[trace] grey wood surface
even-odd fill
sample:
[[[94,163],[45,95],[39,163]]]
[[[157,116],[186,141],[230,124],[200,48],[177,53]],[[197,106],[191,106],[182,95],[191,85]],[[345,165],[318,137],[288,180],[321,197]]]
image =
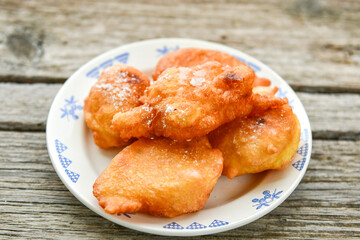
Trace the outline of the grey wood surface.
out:
[[[45,142],[45,135],[42,131],[37,133],[2,131],[0,135],[0,155],[2,162],[0,173],[0,189],[2,217],[3,222],[0,226],[1,233],[20,238],[32,238],[43,237],[68,239],[72,237],[79,239],[109,239],[117,237],[127,239],[139,236],[143,239],[154,237],[147,234],[141,233],[118,226],[100,217],[85,207],[69,192],[56,175],[49,160]],[[356,238],[360,238],[360,189],[359,180],[360,154],[359,141],[325,140],[314,140],[312,158],[307,173],[296,190],[283,204],[266,216],[246,226],[222,233],[204,237],[204,239],[230,239],[235,237],[252,238],[269,238],[273,237],[300,238]],[[173,237],[155,237],[162,239],[173,239]],[[189,239],[199,239],[195,237]]]
[[[275,0],[270,2],[265,0],[248,1],[160,1],[81,1],[33,0],[0,0],[0,25],[2,29],[2,43],[0,47],[0,77],[6,81],[45,81],[62,82],[81,65],[100,53],[123,44],[144,39],[166,37],[188,37],[219,42],[242,50],[266,63],[298,89],[311,88],[339,91],[360,91],[358,67],[360,60],[359,29],[360,13],[360,2],[336,0],[326,2],[315,0],[285,1]]]
[[[240,228],[217,234],[200,237],[204,239],[248,239],[252,238],[275,239],[360,239],[360,29],[360,1],[342,0],[238,1],[232,0],[208,1],[140,1],[110,0],[102,1],[0,0],[0,230],[0,239],[175,239],[171,237],[160,237],[124,228],[98,216],[83,205],[67,190],[54,171],[48,155],[45,140],[45,130],[47,115],[52,101],[62,84],[75,70],[95,56],[120,45],[144,39],[166,37],[181,37],[202,39],[222,43],[248,53],[267,64],[276,71],[296,90],[310,118],[314,139],[311,162],[302,182],[289,198],[275,210],[261,219]]]

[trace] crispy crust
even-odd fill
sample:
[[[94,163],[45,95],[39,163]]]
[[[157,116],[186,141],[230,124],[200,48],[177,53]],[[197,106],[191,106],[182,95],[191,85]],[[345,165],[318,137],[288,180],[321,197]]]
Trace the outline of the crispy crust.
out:
[[[245,118],[239,118],[229,123],[222,126],[209,134],[209,139],[213,147],[220,149],[224,157],[224,167],[223,174],[230,178],[249,173],[256,173],[271,169],[282,169],[288,166],[293,156],[297,151],[301,133],[300,124],[296,115],[292,112],[291,108],[287,103],[276,107],[270,108],[264,112],[256,112]]]
[[[244,63],[232,56],[228,54],[219,51],[207,49],[193,48],[184,48],[168,53],[164,57],[160,59],[152,76],[155,82],[162,72],[164,72],[167,68],[174,67],[192,67],[203,64],[210,61],[216,61],[225,66],[227,65],[233,67],[240,65],[245,65]]]
[[[141,104],[139,99],[143,94],[146,87],[150,85],[150,80],[141,72],[133,67],[121,65],[115,65],[104,70],[97,81],[91,89],[89,96],[85,99],[84,108],[84,112],[85,120],[89,128],[92,130],[95,143],[101,148],[120,147],[128,144],[128,139],[120,137],[117,131],[113,130],[111,126],[112,119],[115,114],[121,112],[126,112]]]
[[[217,62],[209,62],[205,64],[190,68],[169,68],[161,74],[158,80],[148,88],[141,100],[144,104],[125,113],[119,113],[114,116],[113,121],[114,128],[118,130],[123,138],[140,137],[162,136],[177,140],[185,140],[203,136],[218,127],[224,123],[231,121],[237,117],[245,116],[249,114],[252,108],[250,103],[251,99],[253,79],[255,75],[252,69],[245,65],[241,65],[236,67],[225,67]]]
[[[105,209],[105,211],[111,214],[140,212],[149,213],[156,216],[173,217],[183,214],[198,211],[203,207],[222,172],[223,160],[222,155],[220,151],[212,148],[206,136],[189,142],[175,142],[169,139],[162,138],[153,140],[142,138],[127,147],[116,156],[96,181],[93,187],[93,194],[99,201],[99,205]]]

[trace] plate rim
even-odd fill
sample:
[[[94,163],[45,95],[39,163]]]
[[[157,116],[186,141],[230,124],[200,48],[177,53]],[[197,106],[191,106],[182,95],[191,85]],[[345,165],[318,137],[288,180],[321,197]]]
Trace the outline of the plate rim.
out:
[[[167,236],[192,236],[207,235],[226,231],[246,225],[266,215],[275,209],[289,197],[297,187],[303,178],[305,174],[311,159],[312,143],[312,134],[310,121],[302,102],[299,100],[299,105],[303,108],[308,126],[308,131],[309,135],[308,140],[308,149],[309,153],[306,157],[306,161],[303,168],[296,179],[284,192],[279,199],[263,210],[252,215],[240,221],[234,222],[230,222],[229,224],[214,228],[210,228],[191,230],[186,230],[176,231],[168,229],[155,229],[149,226],[142,226],[135,223],[131,223],[115,217],[95,207],[91,204],[69,184],[67,179],[65,179],[59,168],[55,166],[56,157],[55,159],[56,154],[51,151],[51,129],[49,129],[52,114],[55,108],[55,104],[75,76],[79,73],[104,57],[114,52],[118,52],[124,49],[138,45],[155,42],[164,41],[172,41],[204,43],[204,44],[216,46],[232,51],[236,51],[240,52],[244,55],[259,62],[266,67],[269,72],[274,75],[285,83],[296,97],[298,98],[295,92],[287,82],[279,75],[267,65],[261,61],[237,49],[215,42],[189,38],[156,38],[152,39],[148,39],[125,44],[109,50],[89,60],[79,68],[66,80],[57,93],[53,100],[47,117],[46,128],[46,139],[47,147],[50,159],[55,170],[62,182],[71,193],[83,204],[92,211],[110,221],[119,225],[135,230],[152,234]]]

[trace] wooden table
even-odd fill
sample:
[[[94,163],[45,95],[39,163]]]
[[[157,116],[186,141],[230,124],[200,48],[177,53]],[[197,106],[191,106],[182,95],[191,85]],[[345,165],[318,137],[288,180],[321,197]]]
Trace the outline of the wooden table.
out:
[[[278,0],[234,1],[145,1],[71,1],[0,0],[0,212],[0,238],[39,239],[136,239],[173,239],[173,237],[156,237],[119,226],[98,216],[83,205],[66,189],[55,172],[50,161],[45,142],[45,126],[48,111],[54,97],[64,81],[80,66],[99,54],[123,44],[144,39],[166,37],[182,37],[208,40],[225,44],[245,52],[261,60],[280,74],[297,92],[307,111],[311,122],[314,139],[312,157],[308,170],[300,185],[283,204],[266,216],[250,224],[227,232],[203,237],[204,239],[273,238],[301,239],[310,238],[337,239],[341,238],[360,239],[360,28],[360,1],[348,0],[321,1],[316,0],[282,1]]]

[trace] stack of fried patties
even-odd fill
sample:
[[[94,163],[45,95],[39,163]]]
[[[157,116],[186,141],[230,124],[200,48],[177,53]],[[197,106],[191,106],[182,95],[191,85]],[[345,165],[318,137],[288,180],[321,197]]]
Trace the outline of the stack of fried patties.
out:
[[[198,211],[203,207],[221,174],[231,178],[250,173],[256,173],[271,169],[282,169],[288,166],[298,147],[300,136],[300,125],[287,100],[275,97],[278,88],[270,86],[270,80],[257,77],[250,67],[228,54],[213,50],[193,48],[185,48],[167,54],[159,61],[153,74],[153,83],[139,70],[129,66],[117,65],[105,69],[91,90],[85,102],[84,109],[86,123],[92,131],[95,143],[101,148],[124,147],[115,157],[95,182],[93,193],[105,211],[112,214],[142,212],[157,216],[172,217],[187,213]]]

